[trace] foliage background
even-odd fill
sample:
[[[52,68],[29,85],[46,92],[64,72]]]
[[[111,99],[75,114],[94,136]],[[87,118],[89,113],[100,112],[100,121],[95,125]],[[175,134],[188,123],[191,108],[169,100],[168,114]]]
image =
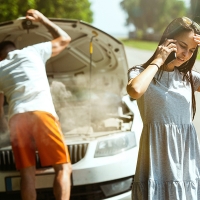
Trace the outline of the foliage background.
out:
[[[163,32],[165,27],[175,18],[182,16],[187,15],[188,10],[185,5],[186,4],[182,1],[172,0],[122,0],[121,2],[121,6],[124,11],[128,14],[127,20],[127,24],[128,26],[131,22],[135,26],[137,34],[141,33],[141,37],[145,37],[145,35],[149,34],[148,30],[151,30],[151,34],[155,32],[159,34],[159,33]],[[139,35],[136,36],[139,37]]]
[[[77,19],[85,21],[89,23],[92,23],[93,19],[93,14],[90,8],[91,4],[88,0],[5,0],[0,0],[0,22],[7,21],[18,18],[18,17],[25,16],[27,10],[31,8],[37,9],[41,12],[46,16],[50,18],[64,18]]]
[[[121,0],[120,4],[123,11],[127,14],[126,25],[134,25],[135,29],[134,34],[134,38],[148,40],[157,40],[160,36],[166,26],[175,18],[182,16],[186,16],[192,18],[196,21],[200,23],[200,0],[190,0],[190,6],[186,5],[184,0]],[[0,0],[0,22],[8,21],[23,16],[25,16],[27,9],[32,8],[37,9],[43,13],[46,16],[50,18],[65,18],[82,20],[92,24],[93,20],[93,13],[91,9],[91,4],[90,0]],[[98,1],[102,0],[95,0]]]
[[[120,4],[123,10],[127,13],[127,17],[126,21],[127,25],[133,24],[135,26],[134,37],[139,39],[152,40],[157,40],[161,35],[167,25],[174,19],[178,17],[186,16],[193,19],[198,22],[200,22],[200,0],[190,0],[186,1],[182,0],[122,0]]]

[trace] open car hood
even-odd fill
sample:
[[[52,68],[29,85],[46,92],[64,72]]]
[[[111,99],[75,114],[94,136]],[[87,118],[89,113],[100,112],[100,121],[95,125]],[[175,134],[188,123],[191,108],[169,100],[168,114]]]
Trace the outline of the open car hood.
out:
[[[49,19],[68,33],[72,39],[70,45],[62,52],[57,56],[52,58],[47,61],[46,66],[47,75],[49,79],[53,99],[56,110],[59,116],[64,134],[68,136],[73,135],[87,134],[91,135],[95,133],[114,131],[120,131],[124,120],[130,119],[130,116],[123,114],[129,110],[122,108],[122,97],[126,94],[127,74],[128,66],[124,47],[122,43],[110,35],[84,22],[76,20],[60,19]],[[28,21],[24,18],[20,18],[16,20],[0,23],[0,41],[7,40],[13,41],[18,49],[34,44],[47,41],[52,40],[51,34],[47,30],[42,24]],[[93,47],[93,52],[89,52],[91,44]]]
[[[93,73],[106,73],[111,71],[116,74],[120,75],[120,79],[124,82],[122,84],[126,85],[126,75],[128,66],[125,53],[123,44],[119,41],[110,35],[84,22],[76,20],[58,19],[49,19],[59,26],[65,31],[69,34],[72,40],[68,48],[61,53],[57,56],[50,59],[47,64],[47,74],[68,74],[84,73],[89,71],[90,65],[90,43],[92,38],[93,49],[92,60],[92,69]],[[10,40],[14,42],[19,49],[34,44],[51,40],[52,38],[45,27],[39,23],[31,23],[23,18],[19,18],[19,19],[3,23],[0,23],[0,41],[6,40]]]

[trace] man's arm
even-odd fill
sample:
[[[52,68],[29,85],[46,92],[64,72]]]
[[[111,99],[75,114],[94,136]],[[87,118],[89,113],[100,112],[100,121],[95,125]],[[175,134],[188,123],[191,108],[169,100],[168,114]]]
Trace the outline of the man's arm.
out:
[[[58,54],[67,47],[71,40],[70,36],[58,26],[52,22],[46,17],[43,14],[36,10],[32,9],[31,9],[27,11],[26,18],[32,21],[39,22],[43,24],[49,31],[54,39],[50,42],[52,42],[52,57],[57,55]]]

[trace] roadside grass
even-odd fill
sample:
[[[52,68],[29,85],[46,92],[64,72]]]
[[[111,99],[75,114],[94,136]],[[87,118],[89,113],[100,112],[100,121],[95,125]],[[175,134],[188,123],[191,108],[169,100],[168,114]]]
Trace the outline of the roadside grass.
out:
[[[158,42],[149,41],[135,40],[121,39],[121,42],[126,46],[127,46],[140,49],[147,50],[155,51],[156,47],[157,49]],[[197,59],[200,60],[200,48],[198,54]]]
[[[150,41],[134,40],[131,40],[123,39],[121,40],[125,46],[127,46],[140,49],[147,50],[155,51],[156,47],[157,49],[157,44],[159,43]]]

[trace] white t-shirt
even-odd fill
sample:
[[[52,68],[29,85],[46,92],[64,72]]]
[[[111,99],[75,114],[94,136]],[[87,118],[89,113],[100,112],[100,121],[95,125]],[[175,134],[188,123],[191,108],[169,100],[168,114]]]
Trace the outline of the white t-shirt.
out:
[[[6,59],[0,62],[0,90],[4,91],[4,93],[7,99],[9,106],[8,118],[10,119],[14,114],[27,112],[30,111],[44,111],[50,113],[57,118],[58,118],[57,114],[56,114],[51,95],[48,80],[46,74],[45,64],[47,60],[51,57],[52,51],[52,45],[50,41],[42,43],[27,47],[20,50],[16,50],[9,53]]]

